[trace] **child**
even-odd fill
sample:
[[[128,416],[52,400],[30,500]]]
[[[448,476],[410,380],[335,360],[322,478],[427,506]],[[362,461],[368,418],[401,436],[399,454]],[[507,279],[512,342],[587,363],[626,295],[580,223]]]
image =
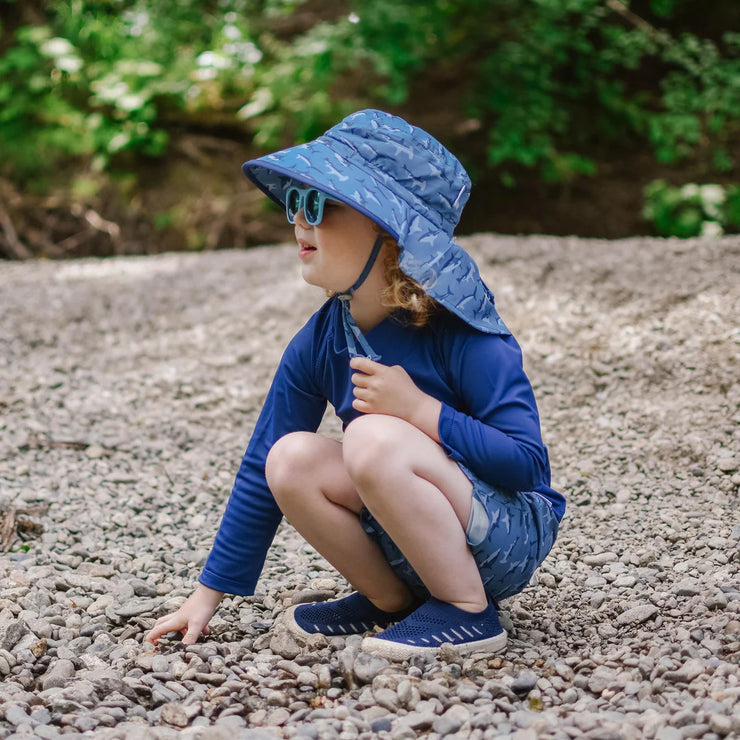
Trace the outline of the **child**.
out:
[[[337,635],[384,629],[361,643],[363,648],[395,660],[434,653],[442,643],[453,643],[460,652],[501,650],[507,641],[494,602],[520,592],[553,545],[565,506],[564,497],[550,487],[550,469],[531,386],[523,371],[519,347],[499,317],[474,262],[451,238],[470,190],[469,177],[457,159],[429,134],[390,114],[369,110],[351,115],[316,140],[243,164],[245,176],[285,209],[294,228],[304,280],[329,291],[331,297],[292,340],[284,354],[245,455],[213,547],[196,590],[177,612],[159,619],[147,637],[152,643],[167,632],[181,631],[187,644],[203,634],[224,593],[252,594],[282,514],[347,580],[356,591],[340,600],[292,607],[285,618],[293,633]],[[345,426],[342,443],[316,434],[328,400]]]

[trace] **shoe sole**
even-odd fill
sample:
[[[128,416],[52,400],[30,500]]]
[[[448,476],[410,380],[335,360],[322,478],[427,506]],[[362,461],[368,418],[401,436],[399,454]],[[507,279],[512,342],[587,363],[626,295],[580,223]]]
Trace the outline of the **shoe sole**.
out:
[[[313,635],[320,634],[328,638],[335,637],[346,637],[355,634],[363,634],[372,630],[372,625],[361,630],[354,631],[330,630],[326,632],[308,632],[301,627],[297,622],[294,616],[295,610],[301,605],[293,605],[282,614],[282,623],[293,636],[301,640],[305,640]]]
[[[283,613],[281,619],[282,625],[295,637],[304,641],[313,634],[306,631],[296,622],[294,615],[297,605],[292,606]]]
[[[435,647],[425,647],[409,645],[375,637],[365,637],[361,644],[361,649],[387,659],[399,661],[407,660],[415,656],[428,657],[433,657],[437,655],[441,646]],[[487,652],[492,653],[501,651],[505,648],[507,641],[507,635],[505,631],[498,635],[481,640],[452,645],[453,648],[461,654],[466,654],[474,652]]]

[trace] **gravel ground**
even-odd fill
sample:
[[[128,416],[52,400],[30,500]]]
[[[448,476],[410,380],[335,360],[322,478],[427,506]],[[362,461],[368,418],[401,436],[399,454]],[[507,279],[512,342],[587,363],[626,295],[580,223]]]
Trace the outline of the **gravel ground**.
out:
[[[740,239],[682,241],[639,239],[611,242],[543,237],[516,238],[485,235],[464,239],[496,294],[499,309],[525,349],[526,366],[538,396],[556,485],[570,497],[559,540],[534,584],[501,608],[511,641],[504,654],[461,657],[451,649],[430,663],[393,664],[358,652],[359,638],[322,638],[300,647],[280,627],[279,614],[291,603],[344,594],[348,585],[286,525],[280,529],[255,597],[225,598],[208,639],[191,647],[163,639],[158,650],[141,643],[149,626],[190,594],[215,532],[231,482],[282,348],[323,297],[300,281],[293,249],[281,246],[250,251],[54,263],[0,264],[0,499],[6,524],[19,530],[0,560],[0,737],[51,738],[60,733],[103,738],[438,738],[740,738],[740,478],[738,350]],[[326,433],[337,435],[336,423],[325,421]]]

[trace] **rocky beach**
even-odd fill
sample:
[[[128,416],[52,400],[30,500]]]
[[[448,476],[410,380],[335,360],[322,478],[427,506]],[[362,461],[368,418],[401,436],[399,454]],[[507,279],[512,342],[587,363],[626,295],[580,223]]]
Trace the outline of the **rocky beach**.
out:
[[[280,527],[255,596],[224,598],[208,636],[186,647],[172,634],[155,648],[142,640],[156,618],[176,608],[194,588],[274,370],[288,341],[325,298],[301,280],[294,247],[55,262],[0,262],[0,738],[245,738],[387,739],[459,738],[679,740],[740,737],[740,238],[677,240],[638,238],[617,241],[487,235],[460,239],[477,260],[502,316],[520,342],[538,401],[556,486],[569,500],[557,543],[528,589],[500,605],[510,642],[502,654],[462,656],[445,647],[437,660],[393,663],[359,651],[360,636],[313,639],[301,646],[281,626],[280,616],[290,604],[345,595],[348,584],[285,523]],[[329,412],[321,427],[338,438],[340,430]]]

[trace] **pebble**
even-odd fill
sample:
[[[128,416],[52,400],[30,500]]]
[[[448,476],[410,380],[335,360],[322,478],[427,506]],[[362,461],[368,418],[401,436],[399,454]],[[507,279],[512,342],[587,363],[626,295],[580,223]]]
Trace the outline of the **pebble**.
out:
[[[510,690],[517,694],[526,694],[533,690],[537,684],[538,676],[533,672],[529,671],[525,671],[516,676],[509,686]]]
[[[373,679],[383,670],[389,666],[389,662],[384,658],[368,653],[362,652],[357,655],[354,661],[353,667],[356,678],[362,684],[372,683]]]
[[[441,716],[434,720],[432,724],[432,729],[440,735],[445,736],[457,732],[469,720],[470,716],[468,710],[462,705],[457,704],[451,707]]]
[[[717,468],[724,473],[728,473],[736,471],[740,466],[740,462],[737,457],[723,457],[718,460]]]
[[[0,265],[5,322],[0,321],[1,371],[0,499],[50,505],[37,532],[0,559],[0,737],[92,736],[102,740],[326,738],[330,740],[400,740],[420,737],[489,738],[720,738],[740,736],[740,584],[737,579],[740,521],[734,504],[740,480],[740,459],[733,445],[740,388],[731,373],[731,324],[738,298],[731,240],[582,242],[571,238],[478,236],[466,239],[517,329],[541,408],[555,484],[568,493],[569,507],[553,551],[526,590],[499,605],[510,642],[501,654],[465,656],[446,648],[438,658],[391,662],[359,651],[360,636],[292,638],[279,617],[292,604],[339,598],[350,586],[284,522],[278,530],[255,596],[227,596],[212,621],[212,633],[187,647],[171,633],[155,648],[142,640],[157,618],[178,608],[190,595],[220,519],[235,470],[223,450],[242,450],[286,342],[324,298],[291,277],[293,252],[283,247],[137,258]],[[556,289],[530,293],[538,269]],[[340,427],[327,416],[327,433],[340,439]],[[283,309],[280,296],[291,294],[290,312]]]
[[[189,717],[187,712],[184,707],[177,703],[168,703],[162,706],[161,716],[162,721],[170,725],[177,727],[186,727],[189,721]]]
[[[649,620],[655,616],[660,611],[657,606],[650,604],[645,604],[633,607],[622,613],[617,616],[616,623],[621,626],[626,625],[631,625],[640,624]]]

